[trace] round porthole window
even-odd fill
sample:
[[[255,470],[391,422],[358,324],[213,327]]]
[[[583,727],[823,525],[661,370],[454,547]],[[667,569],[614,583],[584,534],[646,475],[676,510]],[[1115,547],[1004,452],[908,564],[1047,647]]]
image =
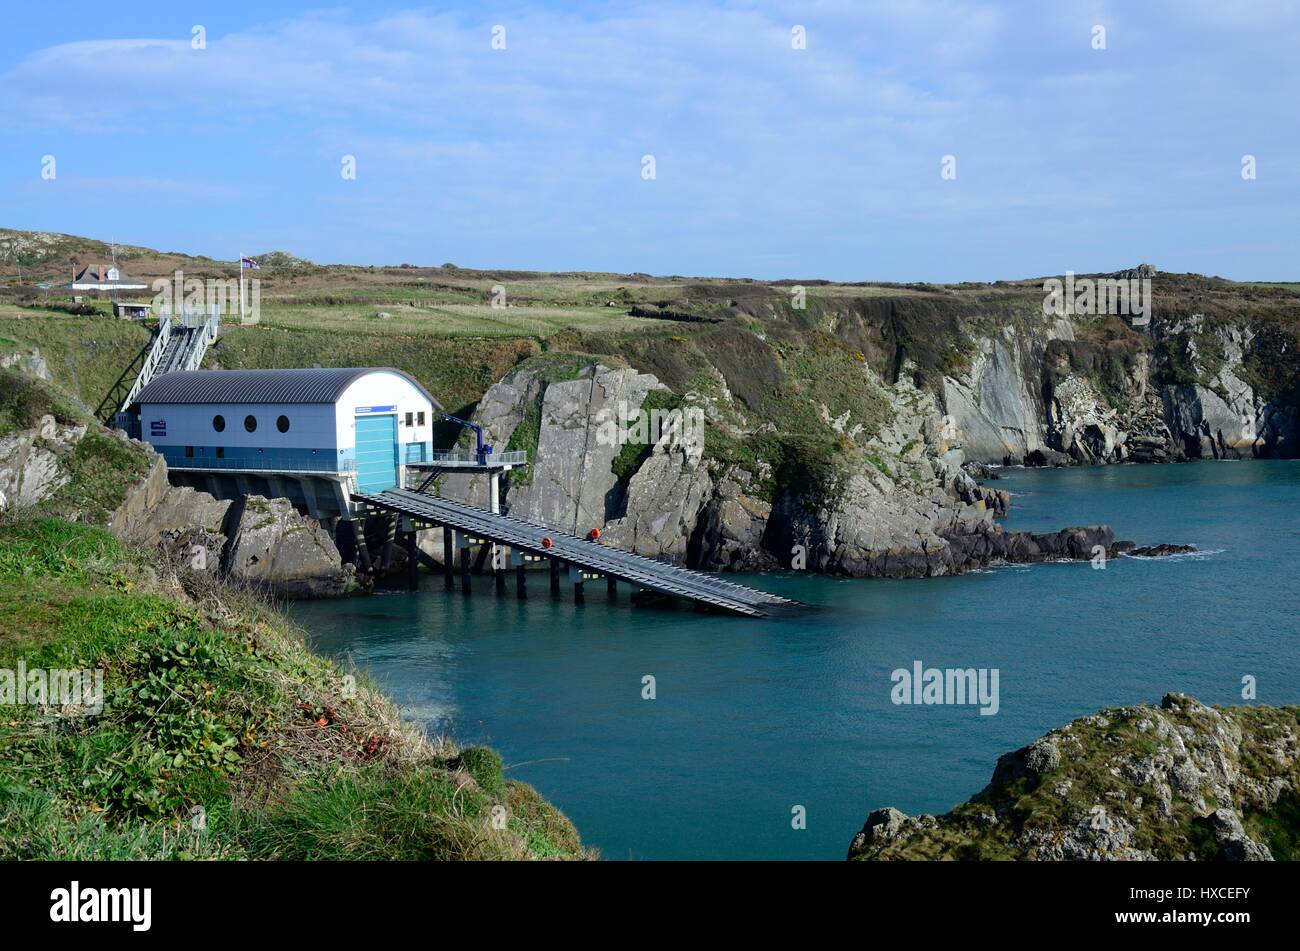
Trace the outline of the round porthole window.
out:
[[[244,419],[244,425],[247,432],[254,432],[257,428],[257,420],[255,416],[250,414]]]
[[[223,432],[225,428],[226,423],[223,415],[218,414],[213,417],[212,424],[214,431],[219,432]]]
[[[290,419],[285,415],[280,415],[277,420],[277,429],[282,433],[288,432],[290,428]]]

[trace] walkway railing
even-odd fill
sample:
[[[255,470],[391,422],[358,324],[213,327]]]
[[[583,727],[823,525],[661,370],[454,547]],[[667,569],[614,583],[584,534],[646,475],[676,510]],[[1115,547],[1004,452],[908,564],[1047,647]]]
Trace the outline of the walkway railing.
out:
[[[453,465],[479,465],[478,458],[474,452],[463,450],[453,450],[442,452],[433,452],[431,462],[440,466]],[[523,450],[495,452],[486,455],[486,465],[523,465],[527,463],[527,452]]]
[[[121,412],[126,412],[138,394],[153,377],[168,348],[172,325],[170,317],[164,315],[160,320],[153,344],[138,375],[121,407]]]

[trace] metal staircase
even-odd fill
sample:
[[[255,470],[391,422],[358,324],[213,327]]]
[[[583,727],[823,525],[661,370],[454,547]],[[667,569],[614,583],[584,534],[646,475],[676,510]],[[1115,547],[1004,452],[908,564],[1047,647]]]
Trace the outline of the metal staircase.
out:
[[[209,316],[186,314],[177,319],[165,314],[160,319],[151,348],[137,377],[120,408],[119,414],[126,413],[142,389],[155,378],[166,373],[198,369],[209,347],[216,339],[219,332],[219,314],[215,311]]]

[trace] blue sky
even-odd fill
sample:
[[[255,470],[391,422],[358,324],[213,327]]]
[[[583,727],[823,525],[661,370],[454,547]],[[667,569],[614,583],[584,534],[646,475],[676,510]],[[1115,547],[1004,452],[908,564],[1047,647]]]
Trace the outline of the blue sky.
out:
[[[1300,4],[1259,0],[1059,0],[1021,4],[941,0],[679,4],[663,3],[318,6],[314,4],[9,4],[0,36],[0,226],[59,231],[218,257],[281,249],[326,263],[413,264],[851,280],[984,280],[1115,269],[1140,262],[1243,279],[1300,279],[1300,56]],[[945,154],[956,157],[956,179],[940,177]],[[1256,179],[1242,179],[1244,155],[1255,155]],[[40,176],[45,155],[56,157],[56,178]],[[806,49],[792,49],[793,27],[805,27]],[[207,48],[192,49],[193,27],[203,26]],[[644,155],[655,156],[655,178],[642,178]],[[504,27],[505,49],[492,50],[493,27]],[[347,155],[356,157],[356,178],[340,175]],[[1097,25],[1105,27],[1105,50],[1092,48]]]

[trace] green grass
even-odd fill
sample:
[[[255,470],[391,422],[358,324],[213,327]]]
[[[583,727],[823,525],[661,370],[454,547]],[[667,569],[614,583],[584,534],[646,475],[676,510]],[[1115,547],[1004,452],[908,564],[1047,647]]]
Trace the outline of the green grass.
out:
[[[73,425],[87,422],[88,416],[78,405],[58,388],[50,386],[14,368],[0,369],[0,435],[36,426],[44,415],[52,415],[60,424]]]
[[[505,779],[499,757],[492,751],[432,746],[401,721],[391,704],[363,683],[351,691],[341,669],[311,653],[282,618],[254,601],[216,588],[195,602],[158,581],[156,560],[124,547],[103,530],[46,518],[0,525],[0,667],[96,669],[103,672],[106,700],[101,715],[70,715],[28,704],[0,710],[0,859],[71,858],[421,859],[586,857],[570,823],[527,788]],[[192,815],[201,807],[206,822],[196,829]]]
[[[24,347],[37,347],[48,365],[54,382],[79,400],[85,409],[94,411],[118,382],[124,371],[135,364],[149,341],[149,331],[138,323],[106,317],[76,317],[38,309],[15,308],[0,304],[0,333]]]

